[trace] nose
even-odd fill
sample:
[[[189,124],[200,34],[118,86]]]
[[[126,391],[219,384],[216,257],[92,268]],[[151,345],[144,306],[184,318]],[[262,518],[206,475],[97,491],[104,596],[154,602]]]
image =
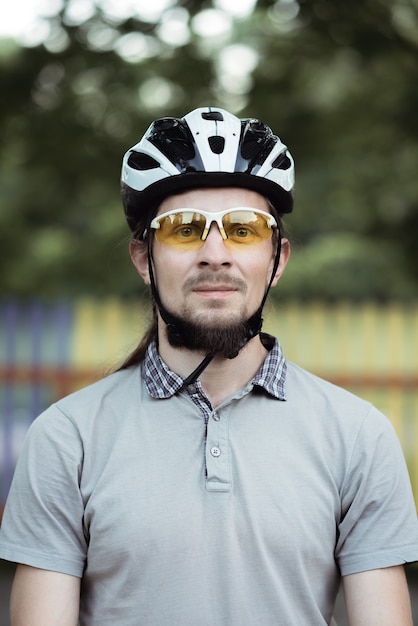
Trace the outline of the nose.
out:
[[[203,266],[224,267],[231,264],[230,250],[225,244],[217,224],[212,222],[207,236],[202,247],[199,249],[199,265]]]

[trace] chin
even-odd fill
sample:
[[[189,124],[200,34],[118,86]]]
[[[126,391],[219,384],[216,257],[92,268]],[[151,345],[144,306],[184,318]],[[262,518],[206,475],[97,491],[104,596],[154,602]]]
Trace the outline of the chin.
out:
[[[245,322],[246,318],[240,314],[234,314],[226,310],[221,311],[219,308],[215,314],[206,312],[199,314],[195,314],[193,318],[193,324],[201,327],[217,329],[227,328]],[[187,317],[183,319],[187,322]]]

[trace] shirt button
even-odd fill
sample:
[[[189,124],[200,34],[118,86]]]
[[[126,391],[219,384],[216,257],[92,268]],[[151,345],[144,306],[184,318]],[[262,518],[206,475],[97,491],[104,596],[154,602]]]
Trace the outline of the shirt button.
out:
[[[213,457],[219,457],[221,453],[221,450],[217,447],[213,446],[210,451]]]
[[[212,416],[214,421],[219,421],[220,419],[219,415],[215,412]]]

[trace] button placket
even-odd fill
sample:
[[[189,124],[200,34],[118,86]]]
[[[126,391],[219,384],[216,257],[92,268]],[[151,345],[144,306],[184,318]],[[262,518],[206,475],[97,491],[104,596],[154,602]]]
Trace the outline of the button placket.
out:
[[[225,411],[220,414],[214,411],[207,423],[206,458],[207,474],[206,488],[210,491],[229,491],[231,478],[230,474],[228,424],[229,420]]]

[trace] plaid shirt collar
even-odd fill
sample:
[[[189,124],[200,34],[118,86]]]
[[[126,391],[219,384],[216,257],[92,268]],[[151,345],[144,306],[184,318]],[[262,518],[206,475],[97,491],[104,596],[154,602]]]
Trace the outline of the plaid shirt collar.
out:
[[[287,366],[285,358],[282,352],[281,347],[277,339],[270,335],[263,333],[260,336],[263,344],[269,351],[268,355],[252,381],[252,385],[263,389],[270,395],[279,400],[286,400],[285,387]],[[154,398],[160,399],[172,397],[182,388],[184,378],[169,369],[160,356],[155,341],[149,345],[142,367],[142,374],[148,393]]]

